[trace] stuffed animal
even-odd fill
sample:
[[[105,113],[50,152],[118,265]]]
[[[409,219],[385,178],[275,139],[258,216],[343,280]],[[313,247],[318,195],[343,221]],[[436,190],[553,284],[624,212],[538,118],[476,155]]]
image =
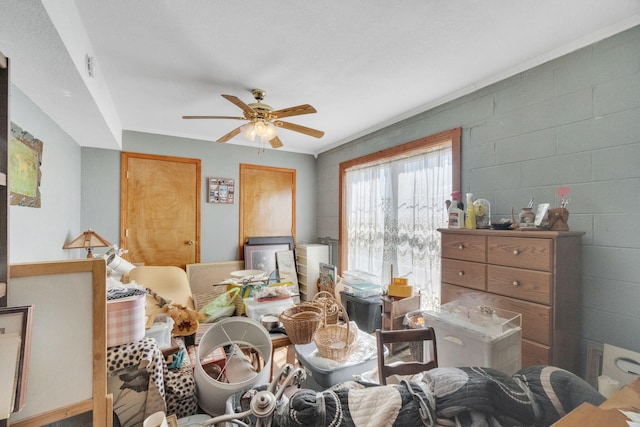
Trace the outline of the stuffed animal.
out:
[[[165,313],[174,320],[174,325],[172,331],[172,336],[188,336],[194,334],[198,329],[200,321],[206,319],[205,315],[179,304],[175,304],[170,300],[164,298],[159,295],[148,288],[145,290],[157,301],[160,308],[162,308]]]

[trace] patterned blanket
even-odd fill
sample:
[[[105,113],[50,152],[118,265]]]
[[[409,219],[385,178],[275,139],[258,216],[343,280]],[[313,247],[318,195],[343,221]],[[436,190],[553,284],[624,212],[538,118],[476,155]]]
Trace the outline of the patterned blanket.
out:
[[[437,368],[427,372],[420,382],[402,382],[398,385],[378,386],[348,382],[324,391],[300,390],[279,406],[274,414],[272,425],[285,427],[338,426],[354,427],[359,426],[381,427],[402,426],[420,426],[493,427],[526,426],[545,427],[550,425],[585,401],[598,406],[606,399],[585,381],[570,372],[550,366],[535,366],[522,369],[511,377],[494,369],[470,367],[456,368]]]

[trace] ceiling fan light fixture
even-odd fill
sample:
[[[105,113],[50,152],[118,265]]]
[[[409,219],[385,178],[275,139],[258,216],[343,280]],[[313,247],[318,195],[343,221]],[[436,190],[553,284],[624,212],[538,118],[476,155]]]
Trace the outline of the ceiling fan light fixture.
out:
[[[240,127],[240,130],[244,137],[251,141],[255,141],[256,137],[259,137],[261,142],[267,142],[277,136],[277,131],[275,126],[268,122],[263,120],[257,120],[246,124]]]
[[[246,139],[253,142],[258,136],[262,143],[269,142],[272,148],[279,148],[283,146],[278,134],[278,128],[282,128],[321,139],[325,132],[280,120],[281,118],[317,113],[316,109],[308,104],[304,104],[277,110],[262,102],[266,92],[256,88],[252,93],[257,102],[247,104],[235,96],[222,94],[224,98],[242,110],[243,116],[183,116],[183,119],[227,119],[248,121],[243,125],[235,128],[215,141],[223,143],[228,141],[239,134],[243,135]]]
[[[240,129],[244,137],[251,141],[255,141],[256,133],[254,123],[253,125],[252,121],[241,126]]]
[[[268,123],[265,123],[265,128],[266,128],[263,135],[260,135],[261,137],[262,142],[266,142],[269,141],[278,135],[277,131],[275,127],[275,126],[270,123],[266,122]]]

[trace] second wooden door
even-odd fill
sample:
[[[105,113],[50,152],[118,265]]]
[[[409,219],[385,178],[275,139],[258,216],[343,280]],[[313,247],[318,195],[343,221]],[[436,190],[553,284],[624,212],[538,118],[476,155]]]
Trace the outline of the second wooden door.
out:
[[[295,212],[296,200],[296,169],[287,169],[244,164],[240,164],[240,259],[243,258],[244,243],[248,237],[281,236],[293,236],[295,242],[296,218]]]

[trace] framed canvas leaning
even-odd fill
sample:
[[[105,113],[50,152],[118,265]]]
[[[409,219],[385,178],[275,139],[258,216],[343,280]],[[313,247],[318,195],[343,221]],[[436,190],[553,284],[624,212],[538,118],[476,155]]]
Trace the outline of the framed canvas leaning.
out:
[[[17,357],[15,366],[13,370],[7,369],[8,372],[14,371],[14,378],[7,383],[14,383],[12,388],[7,387],[4,391],[11,391],[13,396],[11,406],[11,412],[17,412],[21,410],[25,404],[28,368],[28,364],[30,357],[31,335],[33,312],[33,306],[21,306],[17,307],[6,307],[0,308],[0,348],[5,349],[12,348],[17,343]],[[7,384],[4,377],[1,384]],[[0,414],[0,420],[4,414]],[[10,361],[11,358],[7,355]]]
[[[535,215],[534,224],[535,226],[540,227],[542,224],[547,214],[550,204],[548,203],[543,203],[538,205],[537,210]]]

